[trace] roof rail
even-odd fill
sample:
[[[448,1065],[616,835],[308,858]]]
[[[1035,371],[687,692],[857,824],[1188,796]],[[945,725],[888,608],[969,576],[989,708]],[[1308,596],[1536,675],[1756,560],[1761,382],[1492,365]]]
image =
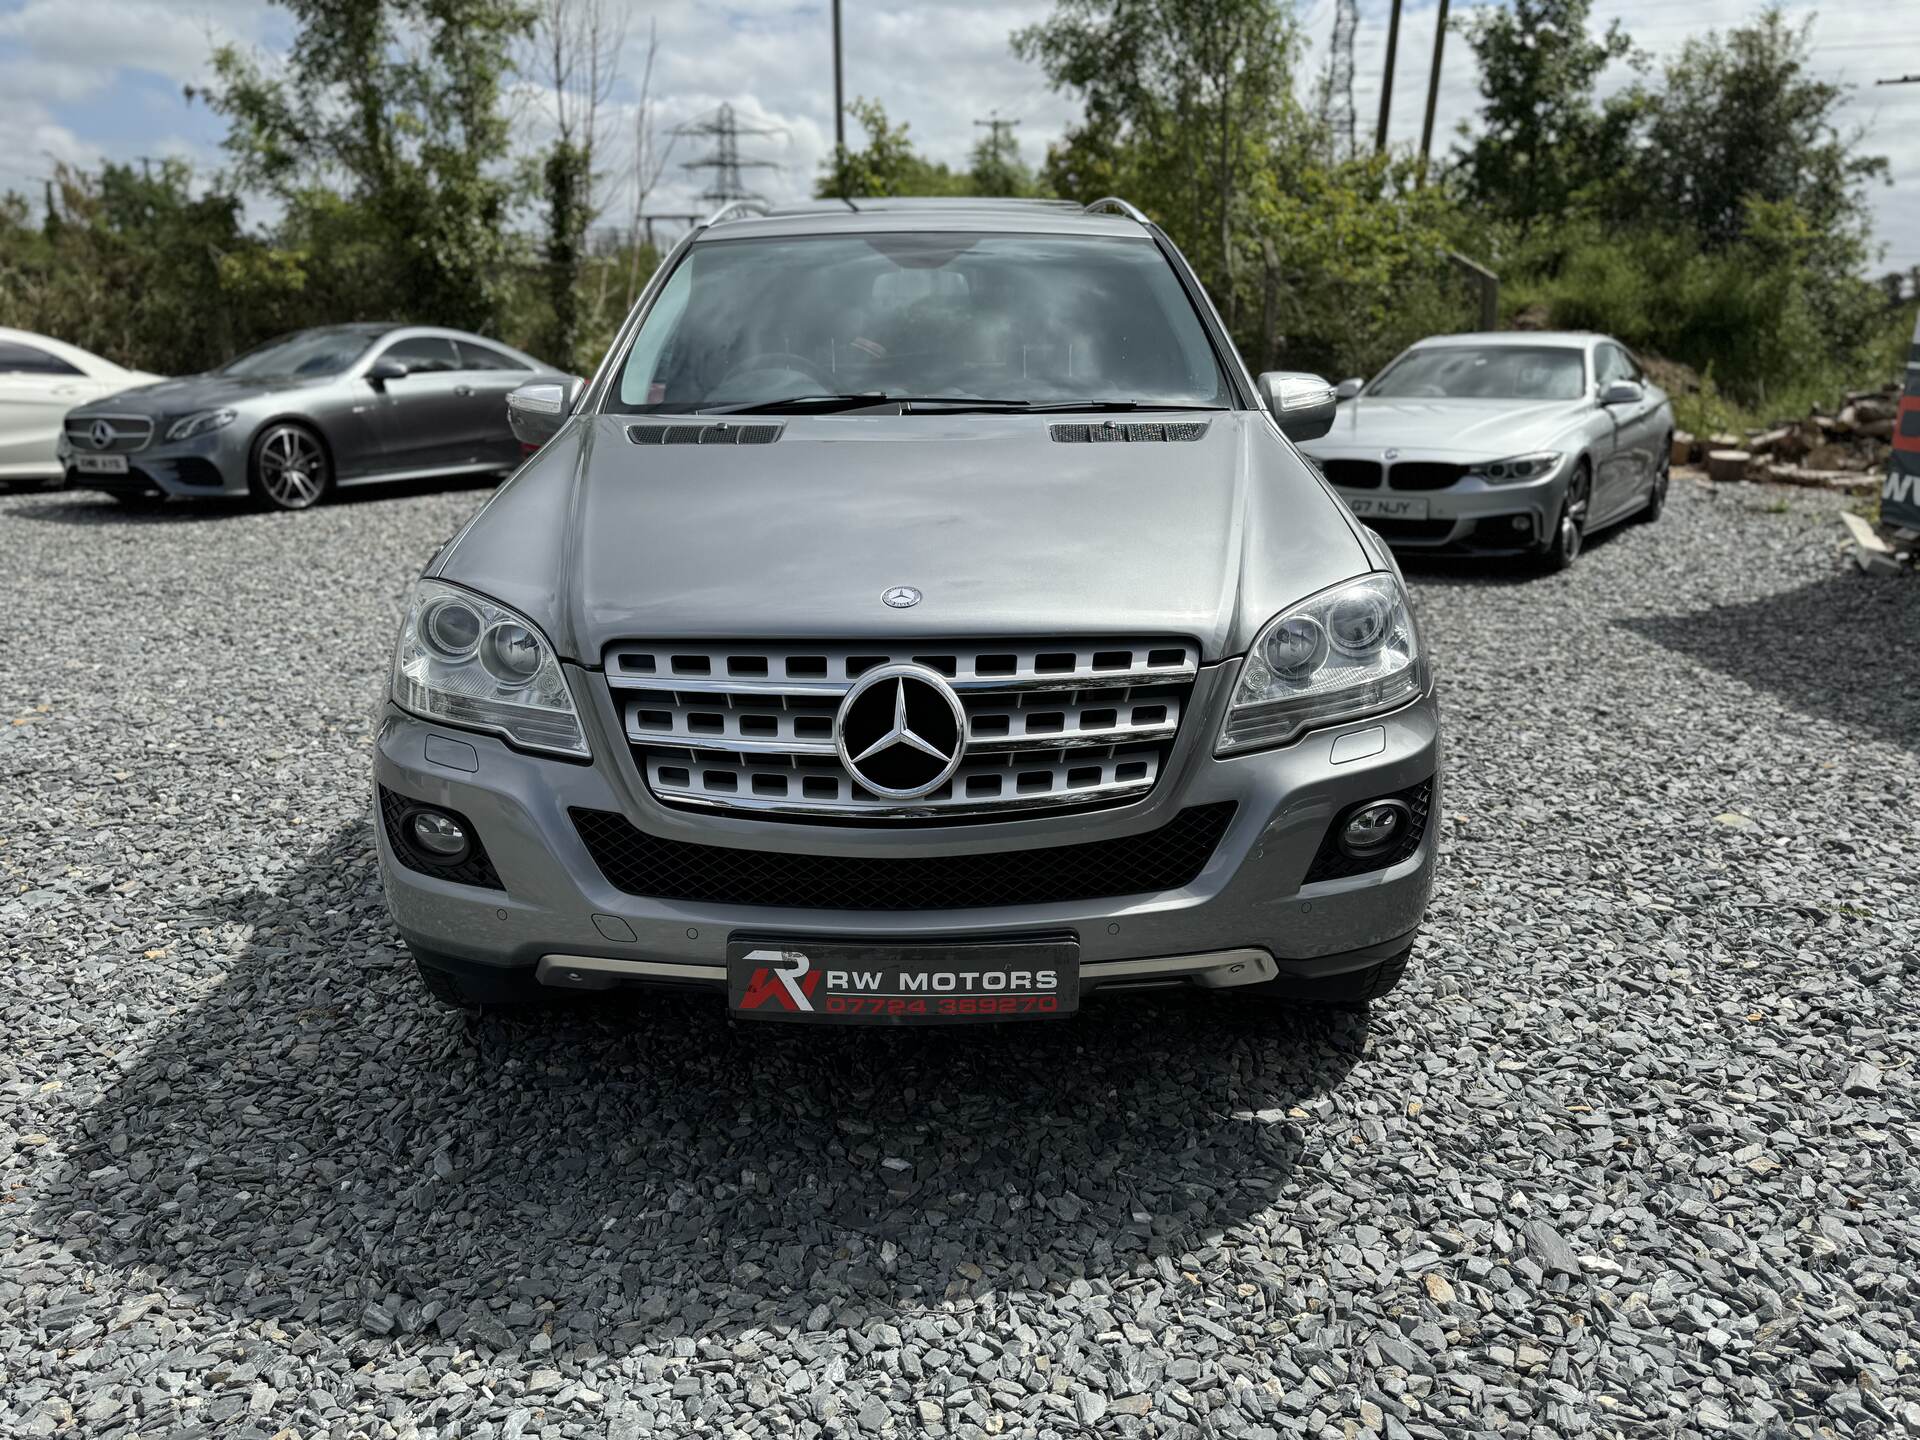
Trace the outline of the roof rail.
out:
[[[1090,214],[1106,212],[1117,213],[1142,224],[1152,224],[1147,216],[1131,203],[1119,197],[1109,196],[1094,201],[1084,206],[1082,213]]]
[[[736,212],[766,216],[769,212],[769,207],[766,202],[755,199],[737,199],[723,204],[706,218],[702,223],[701,228],[706,228],[736,217]]]

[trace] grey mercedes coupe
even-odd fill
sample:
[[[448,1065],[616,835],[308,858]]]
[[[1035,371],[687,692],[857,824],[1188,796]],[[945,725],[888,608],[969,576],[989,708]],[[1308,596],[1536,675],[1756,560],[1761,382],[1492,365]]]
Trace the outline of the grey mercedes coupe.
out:
[[[1358,516],[1398,549],[1495,555],[1528,555],[1552,571],[1573,563],[1588,535],[1626,519],[1657,519],[1665,503],[1674,419],[1670,402],[1626,347],[1604,335],[1569,332],[1454,334],[1426,339],[1407,349],[1371,381],[1343,380],[1337,417],[1329,434],[1302,446]]]
[[[519,385],[559,373],[498,342],[449,328],[367,323],[309,329],[280,337],[211,372],[148,384],[68,412],[58,449],[69,484],[106,491],[132,503],[160,497],[250,496],[264,506],[288,510],[308,509],[335,488],[450,474],[508,474],[524,454],[509,425],[504,397]]]

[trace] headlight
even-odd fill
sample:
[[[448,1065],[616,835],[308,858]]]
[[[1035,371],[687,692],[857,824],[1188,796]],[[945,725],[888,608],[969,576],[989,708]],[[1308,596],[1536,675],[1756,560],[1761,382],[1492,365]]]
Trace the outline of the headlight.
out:
[[[395,703],[424,718],[497,733],[524,747],[580,758],[590,754],[569,688],[551,646],[527,619],[473,592],[425,578],[416,585],[395,654],[391,691]]]
[[[1496,461],[1472,467],[1474,472],[1495,483],[1529,480],[1544,477],[1557,468],[1564,457],[1558,452],[1540,452]]]
[[[232,408],[193,413],[176,421],[167,430],[167,440],[180,441],[223,428],[234,421],[236,413]]]
[[[1406,596],[1400,582],[1390,574],[1373,574],[1328,589],[1280,614],[1262,630],[1245,659],[1216,751],[1223,755],[1289,743],[1303,732],[1395,708],[1421,695],[1427,678]]]

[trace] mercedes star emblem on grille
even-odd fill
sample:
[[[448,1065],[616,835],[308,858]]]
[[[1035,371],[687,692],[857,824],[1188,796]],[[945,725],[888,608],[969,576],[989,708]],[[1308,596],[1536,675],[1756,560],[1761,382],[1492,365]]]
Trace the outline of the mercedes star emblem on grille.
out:
[[[922,592],[915,587],[902,585],[890,588],[882,596],[884,603],[893,608],[909,608],[919,603],[922,598]]]
[[[855,782],[881,798],[908,801],[928,795],[948,781],[959,767],[965,751],[966,717],[957,694],[941,675],[925,666],[898,662],[868,671],[850,688],[835,718],[835,744],[840,759]]]
[[[90,441],[95,448],[104,450],[111,444],[115,433],[111,424],[103,418],[94,422],[89,432]]]

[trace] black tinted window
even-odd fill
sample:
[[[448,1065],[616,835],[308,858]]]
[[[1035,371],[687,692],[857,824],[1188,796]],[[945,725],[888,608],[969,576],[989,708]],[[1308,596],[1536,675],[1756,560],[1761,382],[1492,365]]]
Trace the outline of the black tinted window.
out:
[[[1227,406],[1233,401],[1201,321],[1166,259],[1148,239],[926,232],[774,238],[700,243],[680,263],[653,304],[622,365],[618,402],[623,409],[673,409],[768,402],[828,392],[1060,402],[1112,400]]]
[[[405,364],[410,374],[454,371],[460,368],[452,340],[441,337],[415,337],[394,342],[382,356]]]
[[[32,346],[8,341],[0,341],[0,373],[56,375],[76,375],[84,373],[65,360]]]
[[[526,370],[527,366],[514,358],[492,347],[461,339],[456,345],[462,368],[468,370]]]

